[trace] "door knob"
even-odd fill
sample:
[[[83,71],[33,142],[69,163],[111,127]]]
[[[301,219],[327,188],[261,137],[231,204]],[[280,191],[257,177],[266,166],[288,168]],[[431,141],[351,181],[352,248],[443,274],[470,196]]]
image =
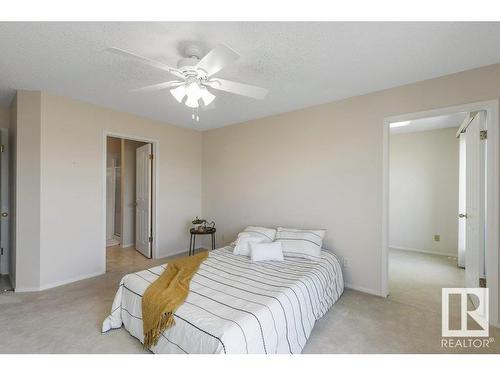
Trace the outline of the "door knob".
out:
[[[459,214],[458,217],[461,218],[467,218],[467,214]]]
[[[1,215],[1,217],[8,217],[8,213],[6,212],[2,212]]]

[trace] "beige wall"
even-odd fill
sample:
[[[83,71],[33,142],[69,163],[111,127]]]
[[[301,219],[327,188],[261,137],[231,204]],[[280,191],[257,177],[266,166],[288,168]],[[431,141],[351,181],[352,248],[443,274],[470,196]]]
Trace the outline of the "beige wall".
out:
[[[287,225],[328,229],[325,245],[347,259],[346,280],[349,286],[375,293],[381,292],[382,200],[382,150],[384,117],[491,99],[500,97],[500,64],[478,69],[232,126],[199,133],[46,93],[20,92],[18,100],[18,148],[23,150],[16,163],[23,173],[18,170],[18,185],[27,190],[40,185],[40,232],[24,232],[17,228],[18,242],[27,241],[28,248],[34,249],[28,238],[41,237],[41,250],[26,263],[35,262],[40,257],[39,287],[47,287],[104,271],[104,221],[103,134],[105,130],[141,138],[151,138],[160,140],[160,242],[159,255],[163,256],[187,248],[187,230],[193,217],[199,214],[201,203],[203,216],[217,221],[219,244],[230,242],[246,224]],[[32,142],[40,131],[32,109],[36,107],[39,96],[42,116],[40,143]],[[37,204],[28,208],[33,222],[37,222]],[[38,202],[36,193],[21,205],[26,208],[30,199]],[[35,269],[29,276],[36,281],[38,275]],[[19,211],[20,196],[16,200]]]
[[[279,225],[324,228],[328,230],[324,246],[347,258],[346,279],[349,286],[375,293],[381,293],[382,213],[382,183],[383,121],[385,117],[492,99],[500,97],[500,64],[486,67],[348,99],[205,132],[203,136],[203,216],[216,219],[220,243],[229,243],[245,225],[254,224],[274,226]]]
[[[41,272],[40,266],[41,254],[40,250],[41,222],[40,200],[41,182],[41,165],[40,161],[41,151],[40,143],[41,127],[41,92],[19,91],[17,95],[17,102],[15,140],[15,172],[16,180],[14,208],[15,231],[13,252],[15,265],[15,283],[16,290],[35,290],[39,288]]]
[[[458,208],[459,156],[459,141],[456,137],[457,128],[449,128],[436,130],[401,134],[394,134],[390,136],[390,190],[389,243],[390,247],[418,250],[428,252],[453,256],[457,256],[458,242],[458,224],[457,220]],[[436,234],[440,235],[440,242],[434,241],[433,236]]]
[[[105,161],[104,132],[108,131],[139,138],[159,140],[159,212],[158,255],[162,257],[187,249],[189,240],[187,232],[191,219],[201,212],[201,133],[111,110],[47,93],[19,91],[17,115],[17,231],[17,262],[16,289],[21,290],[46,288],[104,272],[105,249],[104,184],[103,165]]]

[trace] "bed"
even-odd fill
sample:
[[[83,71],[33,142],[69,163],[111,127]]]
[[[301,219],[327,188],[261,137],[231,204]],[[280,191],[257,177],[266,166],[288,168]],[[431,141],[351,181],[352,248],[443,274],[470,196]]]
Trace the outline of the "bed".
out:
[[[321,257],[311,260],[286,256],[284,261],[251,262],[248,257],[233,254],[233,246],[228,246],[210,252],[209,256],[202,264],[192,280],[188,297],[175,313],[175,325],[165,331],[156,345],[150,348],[153,353],[224,353],[228,354],[257,353],[301,353],[310,335],[316,320],[320,319],[340,297],[344,289],[342,273],[338,258],[332,252],[322,251]],[[144,339],[141,308],[142,296],[149,285],[156,280],[167,266],[161,265],[156,267],[127,275],[122,278],[112,306],[111,314],[103,322],[102,332],[123,327],[143,343]]]

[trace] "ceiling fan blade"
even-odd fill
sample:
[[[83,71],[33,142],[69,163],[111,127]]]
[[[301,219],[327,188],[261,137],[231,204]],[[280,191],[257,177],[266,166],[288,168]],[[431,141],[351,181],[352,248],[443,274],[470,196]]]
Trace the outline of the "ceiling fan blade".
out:
[[[184,82],[178,81],[166,81],[168,82],[164,82],[139,88],[130,90],[130,92],[147,92],[159,90],[172,88],[184,84]]]
[[[241,83],[222,79],[216,78],[206,83],[208,85],[212,88],[218,90],[224,91],[235,94],[250,97],[256,99],[262,99],[268,94],[268,89]]]
[[[182,72],[178,70],[160,62],[141,56],[135,54],[121,49],[116,47],[110,47],[105,50],[109,52],[118,55],[134,59],[146,64],[168,72],[180,78],[184,78]]]
[[[219,71],[227,65],[234,61],[238,59],[240,55],[226,45],[220,44],[206,54],[200,61],[197,65],[197,68],[199,68],[206,72],[207,76],[211,76]]]

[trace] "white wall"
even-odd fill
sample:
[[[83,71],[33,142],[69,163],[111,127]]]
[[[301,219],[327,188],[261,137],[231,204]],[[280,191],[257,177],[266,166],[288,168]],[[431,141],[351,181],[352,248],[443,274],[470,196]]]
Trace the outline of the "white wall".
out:
[[[437,130],[399,134],[391,134],[390,139],[390,179],[389,246],[395,248],[412,249],[432,253],[457,256],[458,242],[458,224],[457,220],[458,208],[459,154],[459,142],[456,137],[457,127]],[[436,242],[432,237],[436,234],[440,235],[440,241]]]
[[[104,226],[104,187],[103,166],[105,162],[104,132],[108,131],[140,138],[159,140],[160,186],[158,207],[159,211],[159,256],[163,257],[181,251],[187,251],[189,238],[188,231],[190,220],[201,212],[201,133],[123,113],[47,93],[19,91],[17,117],[17,224],[17,265],[16,286],[17,290],[37,289],[50,287],[105,272]]]
[[[500,97],[500,64],[481,68],[361,96],[205,132],[203,138],[203,216],[213,218],[217,221],[219,243],[227,243],[233,240],[238,231],[248,224],[318,227],[328,229],[324,246],[349,259],[345,273],[348,286],[374,293],[382,293],[382,250],[383,122],[386,117],[493,99]]]

